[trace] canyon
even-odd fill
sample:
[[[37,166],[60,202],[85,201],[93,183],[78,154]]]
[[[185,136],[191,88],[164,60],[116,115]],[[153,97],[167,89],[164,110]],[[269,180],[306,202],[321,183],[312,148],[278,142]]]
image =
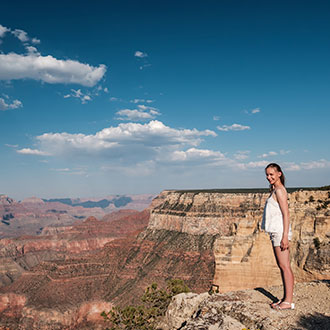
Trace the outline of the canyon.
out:
[[[90,218],[69,226],[50,226],[42,229],[40,235],[0,239],[0,257],[1,261],[0,278],[2,287],[0,291],[0,329],[94,329],[102,329],[106,327],[99,314],[115,305],[125,305],[136,302],[147,286],[156,281],[161,287],[169,278],[182,278],[196,294],[205,292],[212,288],[221,293],[259,287],[266,288],[280,284],[280,276],[273,255],[271,244],[268,237],[260,228],[264,203],[268,195],[265,191],[242,190],[230,191],[164,191],[152,201],[150,207],[141,212],[134,211],[129,214],[111,214],[101,220]],[[328,186],[321,189],[292,189],[289,194],[289,204],[293,233],[291,248],[292,265],[297,283],[329,279],[329,262],[330,212],[328,206],[330,202],[330,191]]]
[[[22,235],[33,235],[40,234],[44,227],[51,226],[62,226],[71,225],[80,220],[86,220],[90,215],[100,219],[109,213],[124,209],[129,209],[141,211],[149,206],[154,196],[150,194],[134,195],[111,195],[101,198],[69,198],[43,199],[35,197],[27,198],[21,201],[17,201],[6,195],[0,194],[0,238],[11,237],[16,237]]]

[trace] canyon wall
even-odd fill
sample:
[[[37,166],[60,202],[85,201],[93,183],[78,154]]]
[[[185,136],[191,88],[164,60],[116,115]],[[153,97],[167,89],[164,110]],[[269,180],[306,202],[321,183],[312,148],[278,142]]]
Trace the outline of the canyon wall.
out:
[[[164,230],[184,232],[193,235],[212,235],[216,237],[214,244],[215,268],[213,283],[222,292],[264,286],[277,285],[281,283],[281,277],[274,258],[271,244],[268,235],[261,231],[261,224],[263,209],[268,193],[253,192],[239,193],[234,193],[199,191],[164,191],[159,197],[163,202],[152,210],[148,230]],[[293,234],[290,250],[293,270],[297,281],[308,281],[316,279],[325,279],[330,277],[330,251],[329,247],[330,227],[330,211],[328,207],[330,200],[330,190],[299,190],[289,193],[289,208]]]
[[[214,260],[213,251],[214,237],[210,235],[192,235],[176,231],[160,230],[155,231],[141,228],[134,233],[132,229],[140,223],[146,226],[149,218],[149,210],[135,214],[130,215],[119,222],[115,221],[111,222],[113,229],[122,234],[124,227],[128,225],[130,230],[124,238],[116,238],[111,240],[102,247],[88,251],[67,249],[65,255],[61,254],[61,258],[45,258],[35,265],[22,272],[20,276],[10,284],[0,288],[0,329],[7,327],[11,329],[77,329],[81,330],[106,328],[100,315],[102,310],[109,310],[112,305],[126,305],[130,303],[137,303],[147,286],[154,282],[158,283],[161,287],[165,286],[165,281],[172,278],[182,278],[195,292],[205,292],[211,285],[214,272]],[[89,226],[82,231],[79,238],[75,229],[70,240],[66,231],[61,234],[56,230],[47,229],[44,233],[65,237],[66,242],[74,244],[78,247],[80,241],[91,239],[85,236],[87,231],[98,237],[93,237],[99,239],[105,224],[95,219],[89,219]],[[24,244],[23,254],[32,257],[38,255],[38,243],[33,245]],[[61,240],[57,240],[62,247],[54,246],[53,250],[60,249],[63,253]]]
[[[105,244],[115,239],[126,237],[142,230],[147,226],[149,217],[149,211],[147,210],[141,212],[130,210],[122,210],[108,215],[101,221],[94,217],[90,217],[83,222],[77,221],[73,226],[49,227],[45,227],[42,231],[40,235],[36,236],[27,235],[16,238],[8,238],[0,239],[0,287],[10,284],[24,273],[43,262],[60,262],[69,258],[80,258],[103,248]]]

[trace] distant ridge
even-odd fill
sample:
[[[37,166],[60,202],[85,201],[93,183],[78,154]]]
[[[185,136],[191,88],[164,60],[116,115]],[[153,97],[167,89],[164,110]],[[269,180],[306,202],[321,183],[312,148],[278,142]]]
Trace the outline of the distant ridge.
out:
[[[81,206],[85,208],[92,208],[96,207],[105,208],[109,206],[110,204],[114,204],[116,208],[117,207],[122,207],[133,201],[131,197],[124,196],[120,196],[112,199],[104,199],[97,201],[92,201],[78,202],[74,202],[77,201],[70,198],[65,198],[45,199],[41,199],[45,202],[57,202],[68,205],[73,206]]]
[[[200,193],[204,192],[211,193],[264,193],[269,192],[269,188],[225,188],[223,189],[189,189],[185,190],[167,189],[167,191],[173,191],[181,193]],[[330,190],[330,185],[326,185],[328,186],[316,187],[286,187],[287,191],[290,193],[301,190],[314,191],[321,191]]]

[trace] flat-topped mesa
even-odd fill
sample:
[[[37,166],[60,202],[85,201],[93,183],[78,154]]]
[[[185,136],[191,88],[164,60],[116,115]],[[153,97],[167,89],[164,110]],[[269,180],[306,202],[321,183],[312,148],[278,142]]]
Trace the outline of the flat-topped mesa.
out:
[[[160,194],[159,198],[164,199],[163,202],[152,210],[148,228],[151,229],[164,229],[184,232],[195,235],[207,234],[212,235],[230,236],[237,231],[235,224],[243,220],[248,223],[253,222],[262,216],[262,208],[267,197],[267,193],[230,193],[211,191],[165,191]]]
[[[216,239],[213,248],[216,266],[213,283],[219,286],[221,291],[239,290],[259,286],[266,286],[277,285],[281,283],[279,271],[274,258],[272,248],[267,235],[261,231],[261,224],[264,204],[269,194],[266,190],[210,191],[163,191],[158,198],[163,201],[152,209],[148,229],[177,231],[193,235],[215,235]],[[307,281],[317,279],[324,279],[330,277],[330,252],[329,248],[330,228],[330,189],[313,189],[289,189],[289,206],[290,216],[293,232],[293,239],[291,245],[291,255],[293,267],[297,281]]]

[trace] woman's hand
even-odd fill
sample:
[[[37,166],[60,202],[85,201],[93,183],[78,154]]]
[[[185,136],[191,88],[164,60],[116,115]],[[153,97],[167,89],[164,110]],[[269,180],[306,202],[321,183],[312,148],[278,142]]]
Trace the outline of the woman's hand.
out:
[[[289,249],[289,242],[288,237],[287,235],[283,235],[280,245],[281,250],[283,251],[287,249]]]

